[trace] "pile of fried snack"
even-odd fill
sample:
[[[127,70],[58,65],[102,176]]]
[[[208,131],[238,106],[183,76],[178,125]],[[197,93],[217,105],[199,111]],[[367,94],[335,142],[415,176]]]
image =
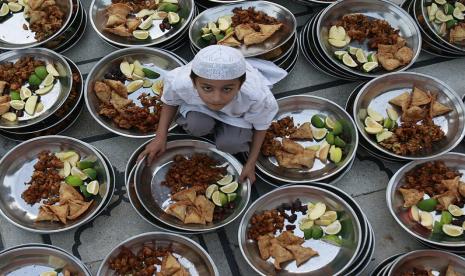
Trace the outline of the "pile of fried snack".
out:
[[[166,213],[174,216],[180,220],[185,224],[205,224],[213,221],[213,218],[215,206],[213,202],[208,199],[202,194],[197,194],[200,188],[192,187],[194,188],[185,189],[175,194],[171,195],[171,199],[177,202],[172,204],[167,208]]]

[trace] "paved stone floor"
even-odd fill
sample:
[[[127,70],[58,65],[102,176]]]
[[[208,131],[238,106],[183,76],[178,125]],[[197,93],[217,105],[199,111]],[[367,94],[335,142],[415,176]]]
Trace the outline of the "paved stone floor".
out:
[[[115,245],[132,236],[146,232],[159,230],[142,220],[134,211],[128,200],[124,186],[124,171],[127,160],[133,151],[145,141],[120,137],[111,134],[94,121],[88,111],[84,110],[74,125],[62,134],[81,139],[94,145],[109,157],[117,172],[117,186],[113,201],[107,211],[102,214],[92,222],[73,231],[51,235],[40,235],[27,232],[15,227],[0,217],[0,249],[20,244],[33,242],[54,244],[70,252],[81,259],[95,275],[102,259]],[[335,185],[350,194],[360,204],[374,228],[376,239],[376,251],[367,270],[362,275],[368,275],[370,270],[385,258],[397,253],[406,252],[423,247],[420,243],[412,239],[396,223],[387,209],[385,199],[385,189],[389,179],[402,165],[379,160],[360,149],[352,169],[342,180]],[[338,80],[322,74],[310,65],[303,57],[299,57],[295,70],[273,89],[273,93],[290,95],[301,94],[317,95],[332,100],[343,107],[349,94],[358,83]],[[209,252],[219,269],[222,276],[233,275],[255,275],[242,256],[238,247],[237,236],[238,223],[234,223],[213,233],[192,237]],[[451,86],[462,96],[465,92],[464,65],[465,59],[451,60],[435,57],[422,53],[421,57],[409,71],[424,73],[438,78]],[[115,50],[100,39],[89,25],[83,38],[78,45],[64,54],[77,63],[85,77],[98,59]],[[303,25],[314,10],[285,0],[280,0],[275,1],[288,7],[297,15],[299,26]],[[0,137],[0,157],[18,143]],[[271,190],[266,184],[258,182],[254,186],[254,198]],[[189,61],[192,55],[187,47],[177,52]],[[465,152],[465,147],[463,142],[455,151]],[[82,0],[87,11],[91,0]]]

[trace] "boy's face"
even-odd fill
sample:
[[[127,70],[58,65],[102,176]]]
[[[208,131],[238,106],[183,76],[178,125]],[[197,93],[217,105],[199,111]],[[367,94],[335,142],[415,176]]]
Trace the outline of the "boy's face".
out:
[[[241,81],[239,79],[229,80],[211,80],[198,77],[193,81],[195,86],[202,101],[211,109],[215,111],[219,111],[231,101],[237,94],[240,90],[241,85]]]

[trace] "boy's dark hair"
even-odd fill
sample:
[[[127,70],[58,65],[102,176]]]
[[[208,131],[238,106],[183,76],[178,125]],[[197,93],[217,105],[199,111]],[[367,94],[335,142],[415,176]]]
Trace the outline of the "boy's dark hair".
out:
[[[240,81],[241,85],[245,82],[246,78],[246,73],[243,74],[243,75],[238,78],[236,78]],[[192,71],[191,70],[190,77],[191,78],[194,83],[195,81],[199,76],[197,75]]]

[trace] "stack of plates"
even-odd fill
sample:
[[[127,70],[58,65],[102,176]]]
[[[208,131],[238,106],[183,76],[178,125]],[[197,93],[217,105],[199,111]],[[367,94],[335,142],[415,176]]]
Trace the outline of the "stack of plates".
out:
[[[247,47],[243,45],[239,48],[245,57],[252,57],[264,59],[272,61],[278,66],[290,73],[295,66],[299,53],[299,46],[296,29],[296,20],[293,14],[286,8],[275,3],[264,1],[246,1],[235,4],[225,5],[207,9],[198,15],[193,21],[190,27],[189,34],[192,52],[195,54],[202,48],[207,46],[201,37],[202,33],[201,28],[205,27],[210,22],[216,22],[220,16],[229,15],[233,14],[232,10],[239,7],[246,9],[253,6],[257,11],[262,11],[284,23],[280,30],[262,44],[255,45]]]
[[[303,5],[312,6],[321,6],[328,5],[338,0],[294,0],[295,2]]]
[[[373,254],[375,245],[375,238],[373,230],[367,218],[357,203],[348,194],[333,186],[320,183],[306,183],[306,185],[292,185],[273,190],[259,198],[251,205],[244,215],[240,224],[238,234],[239,246],[244,257],[250,266],[261,275],[276,275],[272,262],[261,260],[256,242],[247,238],[247,233],[250,219],[255,213],[276,208],[283,203],[291,203],[298,199],[303,203],[312,202],[322,202],[330,206],[332,210],[337,210],[344,213],[342,220],[345,220],[341,235],[346,244],[341,247],[331,245],[320,240],[309,239],[303,244],[318,252],[319,256],[314,257],[297,268],[294,260],[281,266],[283,275],[305,274],[309,276],[314,275],[363,275],[362,273],[369,263]],[[302,231],[298,227],[293,231],[296,236],[303,237]]]
[[[14,13],[12,17],[0,23],[0,49],[7,50],[15,50],[36,47],[45,47],[58,52],[65,52],[75,45],[82,37],[85,31],[87,24],[87,15],[80,0],[66,0],[62,1],[57,1],[57,3],[66,15],[63,26],[55,33],[44,40],[38,41],[34,38],[34,34],[32,31],[23,29],[23,24],[30,25],[24,18],[24,10],[18,13]]]
[[[453,252],[461,255],[465,254],[465,243],[463,240],[463,235],[454,238],[442,233],[432,233],[432,231],[425,228],[415,221],[414,221],[410,215],[410,208],[403,207],[404,201],[399,189],[405,182],[405,174],[421,165],[423,165],[428,162],[443,161],[447,167],[454,169],[462,173],[465,171],[465,154],[452,152],[450,152],[437,157],[425,160],[414,161],[407,164],[398,170],[394,176],[390,180],[386,192],[386,198],[388,207],[392,215],[396,221],[407,233],[426,246],[441,250]],[[441,216],[440,211],[433,215],[433,221],[439,221]],[[459,181],[464,181],[463,176]]]
[[[433,275],[449,275],[445,273],[449,265],[452,267],[457,274],[453,275],[463,275],[465,272],[465,260],[463,257],[447,252],[436,250],[418,250],[403,254],[397,254],[386,259],[379,264],[370,274],[372,276],[392,276],[403,275],[403,273],[410,272],[415,268],[420,269],[431,270]]]
[[[223,227],[232,222],[240,216],[245,209],[250,197],[250,184],[248,181],[241,184],[241,191],[237,191],[239,199],[235,201],[236,205],[234,212],[223,220],[204,225],[194,224],[184,224],[177,219],[165,213],[166,204],[170,202],[169,196],[170,192],[168,187],[161,185],[161,181],[165,180],[165,175],[173,158],[176,154],[189,155],[194,152],[208,154],[221,162],[230,164],[227,171],[237,179],[242,169],[242,166],[232,155],[218,151],[213,143],[203,138],[199,138],[180,134],[171,134],[168,136],[167,149],[164,154],[151,164],[147,166],[144,161],[137,163],[137,158],[150,141],[146,142],[135,151],[130,158],[125,173],[126,184],[131,204],[139,215],[146,221],[156,227],[171,232],[183,234],[198,234],[208,232]]]
[[[111,53],[100,60],[91,70],[86,80],[84,91],[84,97],[88,110],[93,117],[101,126],[118,135],[133,138],[149,138],[155,136],[155,132],[143,133],[134,128],[130,129],[125,129],[121,128],[111,120],[98,114],[100,103],[94,91],[94,86],[95,82],[104,79],[106,74],[120,68],[119,64],[125,60],[133,62],[137,60],[144,66],[151,68],[161,75],[161,79],[165,73],[188,63],[186,61],[174,53],[167,50],[144,47],[134,47],[117,50]],[[128,98],[132,100],[137,104],[140,104],[139,96],[144,93],[152,93],[151,88],[143,88],[129,94]],[[170,128],[170,130],[177,126],[173,123]]]
[[[8,221],[18,227],[31,232],[46,234],[56,233],[70,230],[85,224],[97,217],[100,213],[104,211],[110,202],[113,195],[116,183],[114,170],[108,158],[92,146],[77,139],[64,136],[44,136],[21,143],[9,151],[0,161],[0,214]],[[102,172],[98,179],[100,184],[99,195],[95,197],[94,202],[84,215],[66,225],[54,222],[44,222],[38,223],[34,221],[39,211],[39,203],[32,206],[24,201],[21,196],[26,186],[20,189],[16,189],[18,183],[25,183],[29,182],[38,153],[45,150],[55,152],[66,150],[73,150],[82,156],[97,156],[96,167]]]
[[[40,275],[45,272],[56,271],[62,271],[64,268],[69,271],[72,275],[91,276],[92,274],[82,261],[66,251],[58,247],[45,244],[34,244],[25,244],[12,247],[4,250],[0,252],[0,266],[2,269],[2,275],[9,275],[13,276],[26,275]]]
[[[93,0],[90,6],[89,15],[92,26],[98,35],[106,42],[110,45],[117,48],[130,47],[145,47],[152,46],[172,51],[179,49],[188,41],[187,36],[188,30],[193,18],[198,14],[198,10],[194,4],[193,0],[180,0],[179,5],[181,8],[179,12],[180,15],[184,20],[168,31],[161,31],[159,27],[155,25],[161,22],[154,21],[154,26],[150,28],[150,34],[148,39],[140,40],[133,37],[123,37],[104,31],[105,25],[108,17],[106,15],[106,9],[109,5],[109,1],[101,0]]]
[[[216,266],[209,254],[198,244],[193,240],[181,235],[171,233],[155,232],[148,232],[132,237],[122,242],[112,249],[103,260],[96,275],[103,276],[109,276],[116,275],[115,271],[110,268],[109,261],[120,253],[123,248],[131,250],[135,255],[145,246],[157,248],[170,248],[174,257],[177,259],[188,272],[188,275],[197,276],[218,276],[220,275]]]
[[[343,1],[338,1],[313,16],[304,27],[299,38],[302,51],[305,57],[315,68],[328,75],[338,78],[350,80],[370,79],[388,73],[384,69],[374,72],[366,73],[360,68],[352,68],[345,65],[336,57],[335,52],[342,49],[331,46],[328,42],[328,35],[330,27],[336,23],[336,21],[346,15],[353,13],[360,13],[372,18],[387,20],[392,27],[400,30],[400,34],[406,41],[408,46],[413,49],[414,56],[410,63],[396,70],[397,71],[403,71],[410,67],[416,60],[421,50],[421,34],[414,20],[410,17],[408,13],[391,1],[385,0],[345,0]],[[361,44],[356,41],[353,41],[348,45],[362,49],[366,52],[370,51],[366,43]]]
[[[351,115],[354,120],[361,137],[360,140],[360,145],[373,155],[387,161],[398,162],[404,162],[429,158],[443,154],[453,149],[458,145],[465,135],[465,107],[461,99],[455,91],[446,84],[436,78],[426,75],[410,72],[400,72],[385,75],[377,78],[365,84],[358,86],[350,95],[346,105],[346,109]],[[359,110],[365,110],[369,107],[373,109],[385,117],[387,117],[386,108],[392,106],[387,102],[393,98],[406,91],[412,91],[414,86],[426,91],[430,91],[437,94],[440,101],[446,103],[453,110],[444,116],[441,116],[434,119],[435,124],[439,125],[446,135],[446,140],[433,146],[433,151],[429,154],[402,156],[387,150],[380,146],[376,141],[375,135],[369,135],[365,130],[364,119],[358,114],[363,115]],[[396,123],[400,123],[400,119]]]
[[[22,141],[45,135],[54,135],[62,132],[71,126],[77,119],[82,109],[84,101],[82,96],[83,90],[82,76],[77,66],[69,59],[47,49],[41,48],[36,48],[32,49],[27,49],[11,51],[0,55],[0,64],[6,62],[14,62],[22,57],[32,55],[40,60],[57,63],[64,69],[64,76],[59,78],[61,85],[61,90],[56,93],[49,92],[48,94],[42,96],[41,100],[47,103],[47,108],[39,115],[35,117],[18,121],[14,123],[10,123],[3,119],[0,119],[0,135],[6,138],[19,141]]]
[[[194,0],[196,7],[197,5],[200,11],[201,11],[217,6],[227,4],[232,4],[246,1],[244,0]]]
[[[277,99],[279,110],[274,120],[278,120],[288,116],[292,117],[295,125],[309,122],[313,115],[318,114],[324,116],[328,116],[339,121],[344,122],[344,130],[343,134],[346,145],[344,149],[346,153],[342,161],[337,164],[327,161],[325,164],[316,158],[312,169],[286,169],[279,166],[275,157],[267,157],[260,155],[257,161],[257,175],[261,180],[270,185],[277,187],[292,183],[320,182],[329,183],[335,183],[341,179],[350,169],[354,161],[359,139],[355,124],[348,112],[343,109],[334,102],[319,97],[302,95],[283,97]],[[244,153],[243,162],[247,160],[248,155]],[[309,142],[304,146],[311,146]]]
[[[436,24],[428,19],[427,5],[434,3],[423,0],[407,0],[402,3],[402,8],[408,12],[415,20],[418,25],[422,35],[423,44],[422,45],[422,50],[431,54],[448,58],[456,58],[465,56],[465,44],[453,43],[449,42],[448,38],[441,36],[438,31],[440,25]]]

